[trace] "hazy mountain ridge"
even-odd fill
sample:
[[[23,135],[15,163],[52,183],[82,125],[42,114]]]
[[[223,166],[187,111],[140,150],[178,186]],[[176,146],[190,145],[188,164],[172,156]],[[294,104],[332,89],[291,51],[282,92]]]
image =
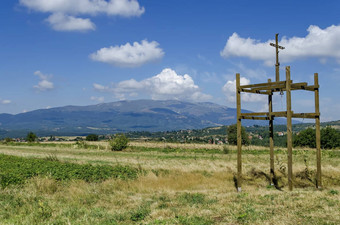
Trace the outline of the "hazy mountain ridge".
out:
[[[46,109],[41,109],[15,115],[7,114],[0,114],[0,135],[2,136],[16,132],[21,132],[34,131],[42,134],[61,135],[79,135],[91,133],[98,133],[102,134],[119,132],[134,131],[160,131],[190,129],[199,129],[207,127],[226,125],[232,124],[236,122],[236,109],[208,102],[198,103],[194,103],[172,100],[161,101],[151,100],[136,100],[132,101],[123,101],[84,106],[69,106]],[[251,125],[255,124],[262,125],[267,125],[266,121],[243,120],[242,125]],[[277,118],[276,122],[282,124],[285,120]],[[246,110],[242,112],[250,112]]]

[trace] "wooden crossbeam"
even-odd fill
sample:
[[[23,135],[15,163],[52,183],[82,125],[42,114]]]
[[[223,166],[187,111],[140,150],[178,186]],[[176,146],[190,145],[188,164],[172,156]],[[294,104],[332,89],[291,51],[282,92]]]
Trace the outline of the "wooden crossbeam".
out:
[[[319,89],[319,85],[312,85],[308,86],[304,89],[310,91],[314,91]]]
[[[285,83],[281,84],[271,85],[272,83],[269,83],[270,85],[266,86],[251,88],[252,91],[269,90],[285,90],[286,85]],[[301,82],[303,83],[291,83],[291,87],[293,91],[293,89],[299,90],[297,89],[304,89],[306,88],[308,84],[305,82]]]
[[[294,88],[305,89],[308,84],[306,83],[308,82],[302,82],[300,83],[293,83],[291,84],[291,88]]]
[[[269,114],[268,112],[254,112],[252,113],[241,113],[241,116],[263,116],[261,115],[266,116],[270,115]]]
[[[286,90],[286,85],[284,84],[278,84],[280,85],[266,86],[258,87],[254,88],[250,88],[246,89],[247,88],[241,88],[240,91],[243,92],[258,94],[270,95],[271,94],[274,92],[281,92],[281,91],[285,92]],[[291,91],[296,90],[301,90],[314,91],[319,88],[319,85],[309,85],[305,82],[301,82],[303,83],[297,83],[291,84]]]
[[[285,84],[285,81],[281,81],[279,82],[263,83],[254,84],[246,85],[241,85],[240,88],[252,88],[261,87],[265,87],[275,85]]]
[[[280,111],[278,112],[273,112],[272,111],[271,116],[278,117],[287,117],[287,111]]]
[[[270,95],[273,93],[270,91],[260,91],[256,90],[246,89],[241,88],[241,90],[239,91],[244,92],[257,94]]]
[[[241,113],[241,119],[246,119],[263,120],[267,120],[271,117],[287,117],[287,111],[280,111],[276,112],[270,112],[272,113],[266,112],[259,112],[245,113]],[[320,113],[294,113],[292,110],[292,118],[309,118],[314,119],[320,116]]]
[[[255,91],[266,90],[281,89],[285,88],[286,85],[283,83],[284,84],[271,85],[260,87],[251,88],[251,90]]]
[[[314,119],[320,116],[320,113],[293,113],[292,117],[295,118],[307,118]]]

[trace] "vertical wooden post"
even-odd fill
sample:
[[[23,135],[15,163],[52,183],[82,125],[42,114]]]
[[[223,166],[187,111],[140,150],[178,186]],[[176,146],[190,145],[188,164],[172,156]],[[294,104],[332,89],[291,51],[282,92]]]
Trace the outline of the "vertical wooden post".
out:
[[[293,183],[292,161],[292,119],[291,100],[291,89],[290,70],[290,66],[287,66],[286,69],[286,94],[287,114],[287,140],[288,160],[288,178],[289,190],[291,191],[293,188]]]
[[[276,78],[276,82],[279,82],[280,81],[279,74],[279,65],[280,67],[279,58],[279,52],[278,47],[279,49],[278,40],[278,34],[275,35],[276,43],[275,41],[276,45],[276,61],[275,70]]]
[[[320,120],[319,101],[319,89],[318,84],[319,86],[318,79],[318,73],[315,73],[314,76],[314,85],[318,87],[314,89],[315,99],[315,113],[318,114],[315,119],[316,127],[316,151],[317,167],[316,182],[316,186],[317,188],[321,188],[322,187],[321,174],[321,147],[320,128]]]
[[[236,92],[237,112],[237,148],[238,152],[237,165],[237,191],[239,192],[241,191],[242,177],[242,152],[242,147],[241,124],[241,101],[240,82],[240,75],[238,72],[236,75]]]
[[[272,110],[273,112],[272,97],[272,92],[269,96],[268,94],[268,100],[269,118],[270,118],[269,123],[269,135],[270,153],[270,171],[271,185],[274,185],[273,178],[274,180],[274,143],[273,136],[274,138],[273,125],[273,117],[271,116]],[[271,83],[271,79],[268,79],[268,83]]]

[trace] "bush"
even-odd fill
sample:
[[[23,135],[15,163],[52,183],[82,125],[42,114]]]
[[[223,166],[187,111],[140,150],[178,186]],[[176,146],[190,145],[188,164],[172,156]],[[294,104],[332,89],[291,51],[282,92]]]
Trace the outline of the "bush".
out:
[[[37,139],[37,137],[35,133],[31,132],[29,132],[26,137],[26,141],[29,142],[35,142]]]
[[[298,135],[294,137],[293,143],[294,147],[298,146],[302,147],[306,147],[315,148],[316,146],[316,137],[315,130],[311,128],[308,128],[308,129],[301,131]]]
[[[321,129],[321,147],[326,149],[330,149],[340,147],[340,132],[330,126],[324,127],[326,128]]]
[[[340,147],[340,133],[335,129],[329,126],[328,126],[320,130],[321,140],[321,148],[326,149],[330,149]],[[298,135],[294,137],[293,145],[295,146],[306,147],[315,148],[316,146],[316,134],[315,129],[309,128],[308,129],[301,131]]]
[[[86,136],[86,141],[98,141],[99,138],[98,135],[94,134],[90,134]]]
[[[228,126],[227,131],[228,136],[228,140],[229,144],[233,145],[237,145],[237,124],[232,125]],[[249,145],[249,143],[248,134],[246,132],[244,127],[242,125],[241,129],[242,145]]]
[[[228,146],[224,145],[223,148],[223,153],[226,154],[230,154],[231,152],[230,148]]]
[[[7,144],[13,142],[13,139],[8,137],[6,137],[3,141],[3,143]]]
[[[111,147],[112,152],[113,151],[121,151],[127,148],[129,140],[124,134],[116,134],[114,139],[112,141],[111,139],[109,143]]]

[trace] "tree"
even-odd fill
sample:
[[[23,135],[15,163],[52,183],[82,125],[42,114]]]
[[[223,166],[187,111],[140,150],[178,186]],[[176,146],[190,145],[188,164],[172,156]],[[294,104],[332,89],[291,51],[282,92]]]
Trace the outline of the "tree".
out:
[[[330,126],[328,126],[320,130],[321,136],[321,147],[326,149],[330,149],[340,147],[340,132]]]
[[[98,135],[94,134],[90,134],[86,136],[86,141],[98,141],[99,138]]]
[[[227,131],[228,136],[228,140],[229,144],[236,145],[237,145],[237,124],[232,125],[228,126]],[[246,132],[244,127],[242,125],[241,129],[242,145],[249,145],[249,143],[248,134]]]
[[[121,151],[126,148],[127,148],[129,140],[124,134],[116,134],[113,140],[110,140],[109,144],[110,144],[112,152],[113,151]]]
[[[29,132],[26,137],[26,141],[29,142],[35,142],[37,138],[36,134],[32,132]]]
[[[293,144],[295,148],[297,146],[303,147],[307,147],[314,148],[316,147],[316,135],[315,130],[311,128],[307,128],[299,133],[298,135],[294,136]]]
[[[335,129],[329,126],[328,126],[320,130],[321,138],[321,148],[325,149],[329,149],[333,148],[340,147],[340,133]],[[308,129],[301,131],[298,135],[294,137],[293,145],[295,146],[306,147],[315,148],[316,146],[316,134],[315,129],[309,128]]]

